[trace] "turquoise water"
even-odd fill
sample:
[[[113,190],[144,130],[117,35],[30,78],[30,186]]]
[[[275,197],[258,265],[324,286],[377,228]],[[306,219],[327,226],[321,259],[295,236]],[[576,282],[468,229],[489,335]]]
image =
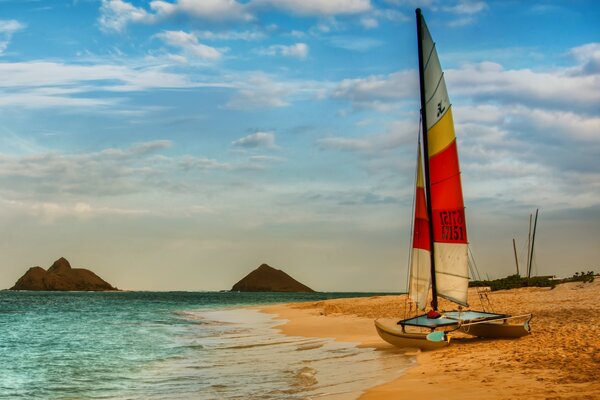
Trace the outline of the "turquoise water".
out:
[[[274,317],[242,306],[366,295],[355,293],[284,294],[213,292],[121,292],[107,293],[47,292],[19,292],[1,291],[0,296],[0,399],[306,399],[335,394],[350,399],[382,377],[395,375],[411,361],[394,353],[377,352],[330,340],[288,337],[272,328],[280,323]]]

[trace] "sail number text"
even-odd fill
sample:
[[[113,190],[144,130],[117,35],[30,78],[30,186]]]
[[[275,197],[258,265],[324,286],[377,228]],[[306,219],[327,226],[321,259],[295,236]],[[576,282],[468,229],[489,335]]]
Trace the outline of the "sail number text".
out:
[[[439,210],[438,213],[439,219],[438,234],[436,239],[443,242],[466,242],[466,232],[464,214],[464,210],[460,209],[456,210]]]

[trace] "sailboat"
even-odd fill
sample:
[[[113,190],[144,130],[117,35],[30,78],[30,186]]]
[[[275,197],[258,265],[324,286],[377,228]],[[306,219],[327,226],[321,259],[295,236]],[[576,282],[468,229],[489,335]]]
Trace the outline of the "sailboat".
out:
[[[531,314],[513,316],[483,311],[473,311],[468,308],[469,255],[465,214],[458,155],[451,105],[435,44],[426,25],[420,9],[416,9],[421,109],[422,152],[419,143],[412,245],[409,282],[409,297],[418,310],[426,310],[431,293],[431,308],[429,312],[398,321],[379,319],[375,321],[377,331],[382,339],[398,347],[415,347],[425,350],[429,350],[447,346],[450,342],[452,332],[461,331],[472,336],[494,338],[518,338],[530,333]],[[438,296],[457,304],[458,310],[444,311],[438,309]]]

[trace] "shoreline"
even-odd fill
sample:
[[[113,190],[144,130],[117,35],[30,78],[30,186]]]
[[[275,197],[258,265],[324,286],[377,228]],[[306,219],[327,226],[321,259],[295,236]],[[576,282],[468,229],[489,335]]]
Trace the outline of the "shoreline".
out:
[[[568,283],[559,285],[555,288],[524,288],[486,293],[496,310],[513,314],[533,312],[532,335],[514,340],[495,340],[461,337],[454,339],[448,347],[431,352],[407,351],[416,356],[416,363],[394,379],[382,384],[377,382],[360,396],[360,400],[405,399],[443,397],[447,400],[477,400],[483,398],[497,400],[520,398],[537,399],[600,399],[600,314],[595,311],[600,301],[600,278],[591,283]],[[381,351],[394,351],[407,354],[406,350],[397,349],[379,338],[373,325],[373,320],[380,317],[396,317],[403,315],[405,296],[376,296],[367,298],[339,299],[259,307],[260,311],[277,315],[288,322],[275,327],[288,336],[327,337],[340,341],[356,343],[360,347],[369,347]],[[476,310],[477,289],[470,289],[470,298]],[[442,302],[442,307],[450,309],[449,303]]]

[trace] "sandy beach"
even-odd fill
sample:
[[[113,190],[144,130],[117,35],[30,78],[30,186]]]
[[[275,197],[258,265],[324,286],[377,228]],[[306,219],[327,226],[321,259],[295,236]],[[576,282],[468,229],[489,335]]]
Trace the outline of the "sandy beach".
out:
[[[516,340],[488,340],[466,337],[455,337],[449,347],[431,352],[411,351],[416,354],[417,363],[395,380],[373,387],[361,395],[360,400],[440,398],[448,399],[600,399],[600,314],[597,307],[600,302],[600,278],[591,283],[565,283],[552,288],[525,288],[487,293],[495,311],[513,314],[533,313],[532,335]],[[275,314],[288,322],[278,327],[284,334],[311,337],[327,337],[375,348],[381,351],[399,351],[380,339],[372,325],[375,318],[397,318],[404,315],[405,296],[379,296],[366,298],[338,299],[305,303],[296,303],[267,307],[263,311]],[[476,289],[471,288],[469,297],[473,309],[479,309],[480,305]],[[452,305],[442,302],[442,308],[451,309]]]

